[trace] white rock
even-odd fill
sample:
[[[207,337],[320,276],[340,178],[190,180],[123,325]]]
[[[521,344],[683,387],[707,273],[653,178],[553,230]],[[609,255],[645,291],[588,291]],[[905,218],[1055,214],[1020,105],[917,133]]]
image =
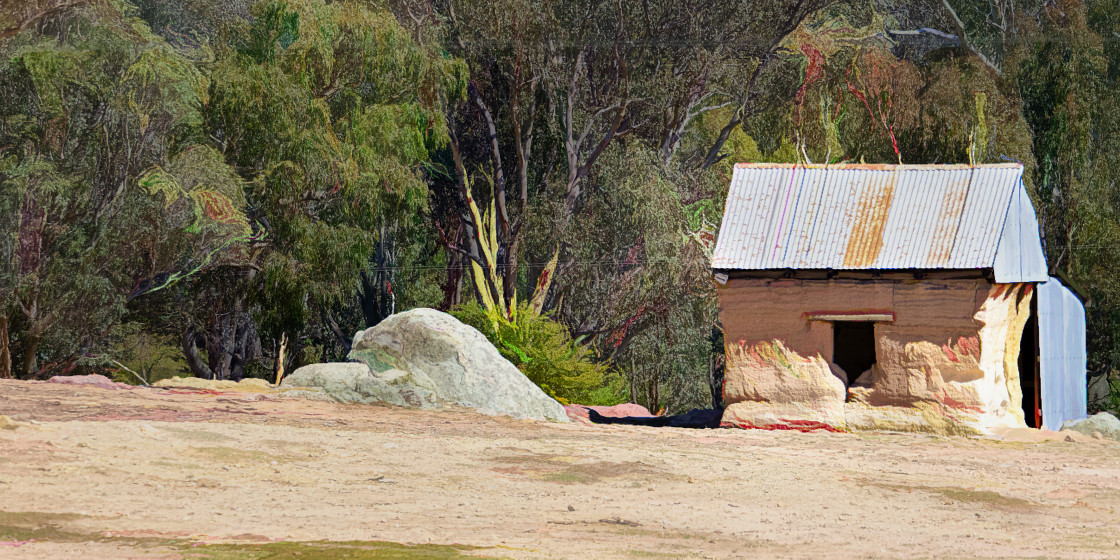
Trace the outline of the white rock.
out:
[[[356,334],[348,357],[353,363],[318,364],[299,368],[282,382],[283,387],[317,388],[335,400],[346,402],[382,402],[420,408],[436,408],[452,404],[519,418],[568,422],[568,418],[562,406],[542,391],[501,355],[479,331],[440,311],[422,308],[392,315],[377,325]]]
[[[1096,436],[1094,432],[1098,433],[1104,438],[1120,441],[1120,419],[1113,415],[1107,412],[1101,412],[1087,418],[1075,420],[1069,420],[1064,423],[1062,429],[1063,431],[1070,430],[1092,436]]]

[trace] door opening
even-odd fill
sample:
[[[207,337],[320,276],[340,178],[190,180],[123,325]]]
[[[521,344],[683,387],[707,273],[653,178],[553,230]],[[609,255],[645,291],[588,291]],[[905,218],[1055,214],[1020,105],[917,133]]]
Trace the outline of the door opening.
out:
[[[876,352],[874,330],[874,323],[869,321],[833,321],[833,363],[843,369],[847,376],[847,385],[851,386],[861,375],[876,363]]]
[[[1022,406],[1027,427],[1038,428],[1042,427],[1040,390],[1039,347],[1037,311],[1037,304],[1038,294],[1036,289],[1030,305],[1030,314],[1022,335],[1018,363],[1020,383],[1022,394]]]

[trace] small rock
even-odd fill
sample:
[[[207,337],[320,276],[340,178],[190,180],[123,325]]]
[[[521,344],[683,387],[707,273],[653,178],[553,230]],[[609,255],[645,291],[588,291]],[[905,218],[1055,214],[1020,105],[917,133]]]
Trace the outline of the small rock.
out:
[[[1067,442],[1075,442],[1075,439],[1070,435],[1066,435],[1064,441]]]
[[[619,525],[631,527],[637,527],[641,525],[636,522],[628,520],[623,519],[618,517],[612,517],[610,518],[600,519],[598,522],[608,524]]]
[[[1099,431],[1095,431],[1092,434],[1093,439],[1102,440],[1104,439],[1103,434]]]
[[[568,504],[567,509],[570,512],[574,512],[575,510],[575,508],[573,506],[569,505]]]
[[[20,427],[26,426],[26,424],[21,422],[16,421],[5,415],[0,415],[0,429],[14,430]]]

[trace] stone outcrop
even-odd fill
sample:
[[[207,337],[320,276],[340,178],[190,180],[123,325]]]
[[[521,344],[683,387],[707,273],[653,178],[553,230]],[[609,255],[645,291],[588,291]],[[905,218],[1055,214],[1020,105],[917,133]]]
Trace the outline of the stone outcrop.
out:
[[[416,309],[391,316],[377,325],[356,334],[348,357],[354,364],[319,364],[298,369],[282,382],[283,387],[307,389],[309,395],[324,393],[334,400],[346,402],[378,402],[420,408],[436,408],[455,405],[521,418],[567,422],[568,418],[562,406],[542,391],[501,355],[480,332],[445,313],[430,309]]]
[[[304,366],[297,369],[282,380],[282,386],[293,390],[285,393],[285,397],[309,398],[315,400],[331,400],[341,402],[366,403],[379,403],[408,406],[399,391],[382,378],[373,375],[369,367],[362,363],[324,363]]]
[[[277,388],[264,379],[252,378],[245,378],[239,381],[227,380],[211,380],[194,377],[183,377],[175,376],[170,378],[161,380],[151,384],[157,388],[179,388],[226,392],[259,393],[269,392]]]
[[[125,383],[115,382],[105,376],[98,374],[89,374],[87,375],[78,375],[66,376],[62,375],[49,377],[48,382],[54,383],[89,386],[112,390],[131,390],[137,387]]]
[[[1084,419],[1066,421],[1063,425],[1062,431],[1072,430],[1089,436],[1105,438],[1120,441],[1120,419],[1113,415],[1107,412],[1101,412]]]

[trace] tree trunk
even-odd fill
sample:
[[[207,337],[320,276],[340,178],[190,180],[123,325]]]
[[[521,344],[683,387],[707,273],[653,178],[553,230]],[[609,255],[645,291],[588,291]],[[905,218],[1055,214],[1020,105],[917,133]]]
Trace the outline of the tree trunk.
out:
[[[236,334],[239,317],[239,306],[235,305],[234,310],[221,322],[220,337],[216,337],[217,343],[217,350],[219,358],[217,362],[217,366],[213,371],[215,379],[220,380],[230,379],[235,345],[236,345]]]
[[[630,384],[630,403],[638,403],[638,389],[637,370],[634,355],[630,356],[631,367],[629,376]]]
[[[362,271],[360,280],[362,285],[358,295],[364,319],[367,327],[373,327],[395,312],[394,297],[392,290],[392,285],[395,279],[396,255],[392,242],[388,239],[390,234],[395,232],[396,226],[390,233],[383,225],[380,230],[380,236],[372,259],[374,267],[373,271]],[[342,342],[349,352],[349,342]]]
[[[197,344],[197,334],[193,327],[189,327],[183,334],[181,345],[183,354],[192,373],[197,377],[205,379],[213,379],[213,373],[209,367],[199,354]]]
[[[329,310],[324,310],[322,314],[327,325],[335,337],[336,341],[343,349],[345,353],[349,353],[352,346],[352,338],[348,337],[342,330],[339,324],[333,317]],[[287,335],[282,335],[282,340]]]
[[[243,361],[248,340],[247,333],[247,323],[250,319],[243,313],[245,296],[240,294],[235,299],[233,304],[222,318],[219,313],[215,313],[210,334],[206,339],[209,367],[211,379],[220,380],[226,380],[235,377],[235,360]]]
[[[275,385],[279,385],[285,373],[285,362],[287,346],[287,338],[286,333],[282,333],[277,354],[275,372],[276,370]]]
[[[206,350],[207,364],[206,372],[208,372],[207,379],[218,379],[221,362],[222,350],[221,346],[222,336],[222,330],[224,321],[219,317],[221,310],[219,309],[214,312],[211,316],[207,327],[207,331],[202,340]]]
[[[708,379],[712,405],[713,408],[718,409],[723,408],[723,394],[724,366],[716,355],[709,356],[708,373]]]
[[[229,380],[240,381],[244,378],[244,365],[248,351],[249,323],[250,319],[247,317],[241,317],[237,322],[236,334],[231,356]]]
[[[514,236],[506,248],[505,260],[503,274],[503,289],[505,300],[512,303],[516,288],[516,283],[518,275],[518,255],[520,243],[520,236]],[[531,292],[526,296],[531,297]]]
[[[8,322],[9,320],[7,316],[0,316],[0,379],[12,379],[12,365],[10,352]]]
[[[458,306],[462,301],[462,281],[464,269],[464,258],[462,254],[456,251],[448,249],[447,252],[446,279],[442,287],[444,298],[440,305],[441,310],[446,311]]]
[[[38,334],[29,334],[24,341],[20,367],[21,375],[26,379],[31,378],[38,370],[37,352],[42,340],[42,336]]]
[[[659,368],[656,374],[647,381],[647,396],[648,410],[656,415],[659,413],[660,404],[659,403],[659,381],[660,373]]]

